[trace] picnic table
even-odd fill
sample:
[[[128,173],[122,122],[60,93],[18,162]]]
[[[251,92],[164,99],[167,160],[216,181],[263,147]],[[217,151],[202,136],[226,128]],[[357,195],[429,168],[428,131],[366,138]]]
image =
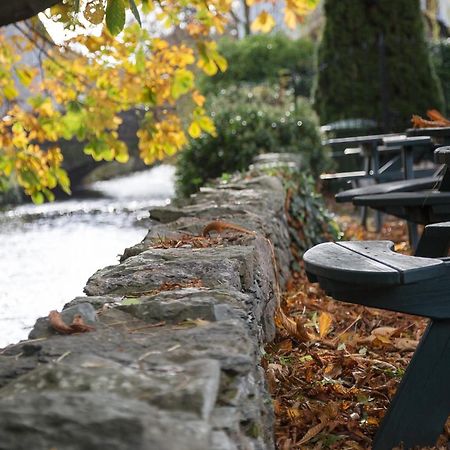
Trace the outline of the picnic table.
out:
[[[325,142],[333,147],[340,148],[347,145],[359,145],[356,150],[360,151],[364,161],[364,170],[360,171],[321,175],[321,180],[343,179],[352,181],[354,189],[361,189],[359,181],[363,179],[373,179],[376,184],[382,181],[390,180],[409,179],[419,175],[419,177],[432,175],[429,170],[422,171],[418,174],[414,172],[415,149],[421,148],[428,152],[433,148],[432,141],[429,136],[421,136],[409,137],[405,135],[393,134],[380,135],[360,136],[348,138],[332,139]],[[366,225],[368,214],[368,207],[363,205],[361,215],[361,222]],[[379,211],[376,216],[377,229],[381,228],[382,219]],[[350,153],[354,153],[356,149],[346,149]]]
[[[373,442],[373,450],[389,450],[403,443],[405,449],[417,446],[434,445],[450,413],[450,321],[450,261],[447,257],[450,245],[450,222],[426,226],[414,257],[393,252],[394,243],[387,241],[332,242],[316,245],[304,254],[305,269],[310,281],[319,283],[326,293],[336,299],[367,306],[423,316],[431,319],[400,384]]]
[[[447,164],[441,180],[436,182],[432,189],[406,192],[393,192],[378,194],[363,195],[355,196],[352,200],[354,205],[373,208],[381,212],[390,214],[400,218],[406,219],[410,224],[427,224],[450,220],[450,172],[448,166],[450,163],[450,147],[441,147],[435,150],[435,161],[440,164]],[[409,226],[410,236],[410,241],[414,247],[417,242],[417,231],[414,226]]]
[[[414,150],[421,146],[431,150],[432,139],[428,136],[419,136],[409,137],[405,135],[391,134],[360,136],[346,138],[330,139],[323,143],[334,148],[346,148],[343,154],[360,154],[363,158],[363,170],[359,171],[320,175],[322,180],[343,179],[354,180],[364,178],[373,178],[377,181],[384,179],[406,178],[405,179],[414,177],[413,167],[414,159]],[[398,170],[395,172],[397,165],[393,164],[395,160],[395,154],[400,154],[402,169],[402,175]],[[387,162],[382,163],[380,162],[387,158]]]

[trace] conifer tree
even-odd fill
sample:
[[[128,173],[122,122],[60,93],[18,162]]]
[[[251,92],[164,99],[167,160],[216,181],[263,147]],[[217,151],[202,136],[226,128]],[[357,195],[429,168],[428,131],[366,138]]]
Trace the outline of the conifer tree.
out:
[[[362,118],[375,120],[382,131],[399,131],[409,127],[411,114],[424,114],[428,108],[443,108],[442,92],[431,64],[424,36],[419,0],[326,0],[324,5],[326,21],[318,53],[318,71],[315,95],[315,106],[322,124],[344,119]]]

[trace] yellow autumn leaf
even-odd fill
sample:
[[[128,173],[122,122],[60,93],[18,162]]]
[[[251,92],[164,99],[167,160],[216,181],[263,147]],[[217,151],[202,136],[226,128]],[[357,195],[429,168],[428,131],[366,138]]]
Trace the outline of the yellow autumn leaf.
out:
[[[275,21],[272,15],[271,15],[266,11],[262,11],[252,23],[251,25],[251,29],[254,33],[259,31],[265,33],[269,32],[273,29],[275,25]]]
[[[201,129],[198,123],[194,121],[194,122],[191,123],[188,129],[188,132],[191,137],[195,139],[196,138],[198,138],[201,134]]]
[[[295,13],[291,10],[287,8],[285,8],[285,13],[284,20],[287,26],[291,29],[295,29],[295,28],[297,24],[297,18]]]
[[[205,98],[199,91],[195,90],[192,94],[192,98],[196,105],[199,106],[203,106],[205,102]]]
[[[333,319],[332,315],[324,311],[322,311],[319,316],[318,320],[319,332],[319,336],[322,338],[326,336],[329,332],[330,331],[333,320]]]

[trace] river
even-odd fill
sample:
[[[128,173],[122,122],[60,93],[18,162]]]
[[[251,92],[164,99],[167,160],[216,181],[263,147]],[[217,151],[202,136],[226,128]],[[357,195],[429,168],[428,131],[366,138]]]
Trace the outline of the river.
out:
[[[118,262],[118,257],[125,248],[142,240],[148,230],[148,209],[153,206],[160,206],[168,203],[174,192],[174,167],[167,165],[162,165],[145,171],[107,181],[96,182],[89,186],[92,195],[40,205],[22,205],[0,213],[0,348],[26,338],[36,319],[47,315],[50,310],[59,309],[77,295],[84,295],[82,290],[88,278],[98,269]]]

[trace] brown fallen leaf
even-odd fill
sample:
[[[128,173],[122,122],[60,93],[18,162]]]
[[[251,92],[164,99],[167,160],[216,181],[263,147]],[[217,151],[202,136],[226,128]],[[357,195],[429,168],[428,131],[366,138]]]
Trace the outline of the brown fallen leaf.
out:
[[[304,321],[299,317],[290,318],[285,314],[280,307],[277,312],[277,317],[288,334],[300,342],[309,342],[312,338],[307,331],[304,325]]]
[[[76,314],[78,315],[75,315],[70,327],[73,331],[75,334],[75,332],[80,333],[93,331],[95,328],[85,323],[82,316],[80,314]]]
[[[79,314],[75,315],[73,320],[71,324],[67,325],[63,320],[61,315],[57,310],[52,310],[48,315],[50,325],[54,330],[61,334],[70,334],[88,332],[93,331],[95,328],[85,323],[81,315]]]
[[[209,236],[211,232],[222,233],[225,231],[232,231],[245,234],[256,234],[255,232],[235,224],[218,220],[217,221],[213,221],[207,224],[204,228],[202,232],[202,236],[205,237]]]
[[[55,310],[51,310],[48,316],[48,317],[50,325],[54,330],[61,334],[71,334],[74,332],[73,331],[70,326],[65,323],[62,318],[60,313]]]
[[[327,312],[321,310],[318,321],[319,329],[319,336],[322,338],[326,336],[329,332],[330,331],[333,320],[333,319],[332,315]]]
[[[396,349],[403,351],[414,351],[416,348],[419,342],[418,340],[406,338],[396,338],[393,343]]]

